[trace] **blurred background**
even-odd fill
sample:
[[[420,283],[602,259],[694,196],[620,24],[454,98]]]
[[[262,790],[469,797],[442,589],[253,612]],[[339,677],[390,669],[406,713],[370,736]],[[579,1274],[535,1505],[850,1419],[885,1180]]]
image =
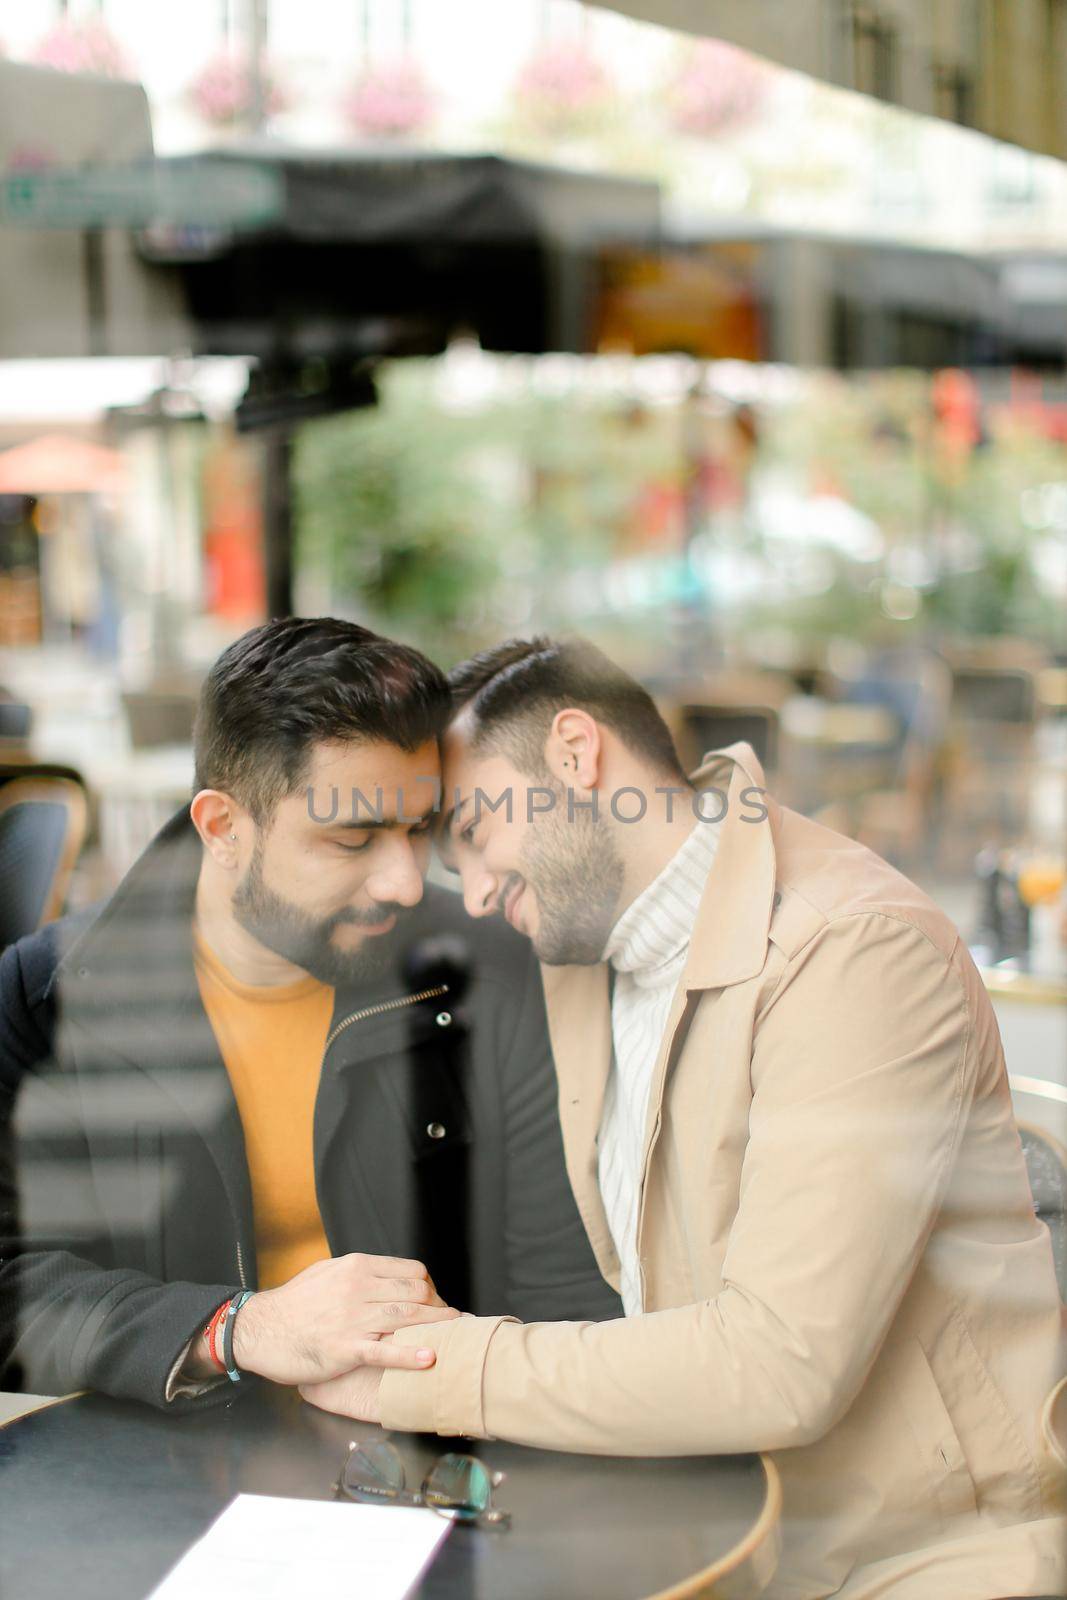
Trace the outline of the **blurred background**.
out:
[[[508,633],[576,628],[603,645],[654,690],[688,759],[740,737],[753,743],[780,799],[870,844],[926,887],[954,918],[984,971],[1001,1019],[1020,1117],[1063,1139],[1067,1110],[1067,95],[1067,0],[617,0],[451,0],[25,0],[0,12],[0,945],[62,909],[105,895],[190,789],[192,708],[203,671],[230,639],[272,614],[333,612],[418,644],[446,665]]]

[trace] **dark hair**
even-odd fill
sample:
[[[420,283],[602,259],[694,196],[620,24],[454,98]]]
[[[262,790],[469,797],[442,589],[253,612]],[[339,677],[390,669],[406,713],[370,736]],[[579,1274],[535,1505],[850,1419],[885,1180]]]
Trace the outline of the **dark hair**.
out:
[[[449,714],[449,689],[443,673],[418,651],[386,639],[359,625],[331,618],[288,618],[256,627],[229,646],[212,666],[201,690],[194,732],[196,789],[213,788],[230,794],[261,823],[268,820],[280,798],[297,791],[306,777],[314,744],[337,740],[384,742],[409,752],[440,736]]]
[[[556,640],[541,636],[529,640],[511,639],[477,655],[453,669],[449,675],[454,715],[470,706],[474,721],[473,744],[475,749],[502,746],[524,773],[539,774],[544,770],[544,747],[554,715],[568,705],[583,709],[615,733],[629,749],[663,774],[685,778],[670,732],[647,690],[591,643],[578,637]]]

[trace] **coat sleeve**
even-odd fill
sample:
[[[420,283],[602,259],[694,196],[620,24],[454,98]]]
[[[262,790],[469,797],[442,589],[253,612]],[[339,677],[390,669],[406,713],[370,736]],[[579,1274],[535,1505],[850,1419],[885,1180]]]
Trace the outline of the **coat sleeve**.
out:
[[[622,1316],[621,1301],[601,1275],[573,1197],[566,1171],[558,1110],[558,1086],[550,1047],[542,982],[536,962],[524,954],[524,982],[511,1041],[501,1065],[505,1147],[505,1242],[509,1290],[507,1307],[525,1318],[597,1320]]]
[[[51,1016],[34,972],[41,950],[25,940],[0,956],[0,1360],[6,1384],[16,1375],[30,1392],[60,1395],[87,1388],[180,1411],[227,1397],[216,1388],[199,1399],[166,1400],[166,1382],[180,1351],[236,1286],[162,1282],[116,1264],[94,1195],[80,1103],[75,1084],[53,1059]]]
[[[531,1324],[472,1318],[415,1330],[419,1343],[437,1347],[438,1361],[428,1373],[386,1373],[382,1388],[382,1421],[391,1427],[505,1438],[536,1446],[595,1453],[652,1455],[743,1452],[799,1446],[819,1439],[845,1414],[866,1378],[916,1267],[941,1204],[972,1086],[966,1069],[969,1019],[962,983],[949,961],[913,925],[891,917],[864,912],[829,924],[789,963],[757,1026],[752,1048],[750,1136],[743,1162],[740,1197],[716,1296],[699,1303],[604,1324]]]

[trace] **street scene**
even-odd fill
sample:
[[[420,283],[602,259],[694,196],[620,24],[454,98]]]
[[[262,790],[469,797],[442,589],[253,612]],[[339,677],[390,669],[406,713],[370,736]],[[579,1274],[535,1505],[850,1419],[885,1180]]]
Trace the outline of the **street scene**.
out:
[[[0,11],[0,957],[0,1497],[21,1508],[0,1572],[5,1596],[290,1593],[296,1556],[325,1595],[350,1560],[330,1496],[371,1508],[359,1595],[437,1600],[764,1594],[771,1600],[1014,1600],[1059,1594],[1067,1414],[1058,1331],[1067,1282],[1067,8],[1060,1],[490,0],[28,0]],[[148,1519],[190,1482],[173,1534],[144,1540],[118,1516],[138,1477]],[[130,1454],[85,1501],[76,1483],[108,1449]],[[41,1487],[70,1462],[74,1485],[51,1513]],[[657,805],[669,783],[722,812]],[[348,794],[387,796],[366,828]],[[341,1306],[359,1356],[338,1355]],[[69,1524],[48,1563],[51,1516]],[[123,1576],[101,1551],[129,1544]]]

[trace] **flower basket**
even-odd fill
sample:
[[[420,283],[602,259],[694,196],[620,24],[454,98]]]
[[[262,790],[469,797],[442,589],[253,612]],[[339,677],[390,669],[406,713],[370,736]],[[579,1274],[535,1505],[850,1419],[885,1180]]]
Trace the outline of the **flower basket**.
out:
[[[34,64],[65,72],[91,74],[117,79],[136,78],[136,73],[120,45],[100,17],[82,19],[64,18],[45,35],[36,47],[31,58]]]
[[[762,64],[735,47],[715,40],[703,40],[687,51],[666,90],[665,99],[667,114],[676,132],[699,138],[711,138],[733,130],[751,120],[761,108],[768,88],[769,74]]]
[[[230,127],[249,114],[252,108],[252,79],[247,62],[229,52],[223,52],[211,60],[191,83],[189,91],[190,98],[203,119],[217,127]],[[287,109],[290,100],[270,68],[265,63],[262,70],[264,106],[267,115],[276,115]]]
[[[368,138],[399,139],[423,132],[433,121],[436,110],[436,96],[420,66],[410,59],[367,67],[342,101],[342,113],[347,124],[356,132]]]
[[[613,87],[609,74],[585,45],[573,42],[568,44],[556,43],[541,48],[523,67],[515,84],[515,101],[522,119],[539,133],[554,137],[568,137],[593,131],[604,121],[612,105]]]

